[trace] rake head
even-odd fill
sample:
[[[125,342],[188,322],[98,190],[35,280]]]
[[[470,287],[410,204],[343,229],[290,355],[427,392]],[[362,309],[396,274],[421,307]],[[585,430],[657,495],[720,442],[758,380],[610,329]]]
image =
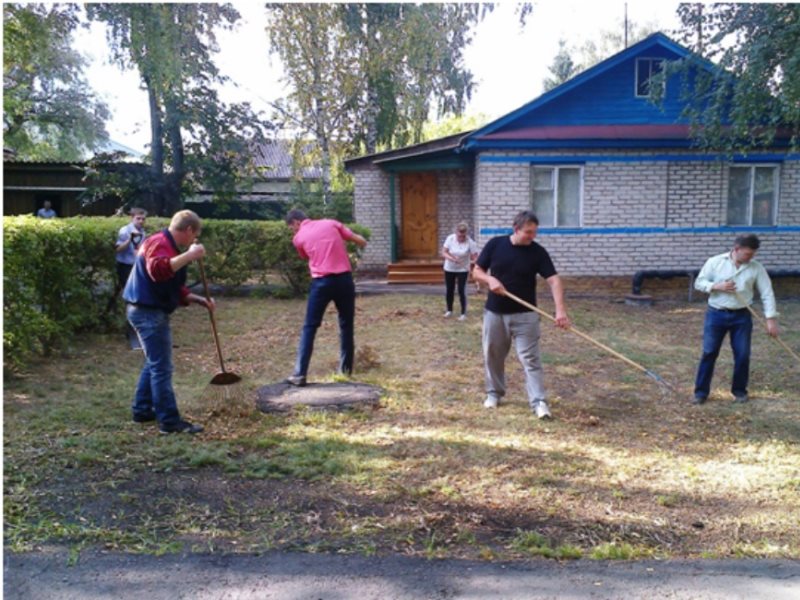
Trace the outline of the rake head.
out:
[[[211,385],[217,385],[221,386],[232,385],[237,383],[241,381],[241,377],[231,372],[222,372],[215,375],[210,382]]]
[[[665,380],[657,374],[647,369],[645,372],[647,376],[648,376],[658,383],[659,385],[673,393],[676,393],[676,389],[670,384]]]

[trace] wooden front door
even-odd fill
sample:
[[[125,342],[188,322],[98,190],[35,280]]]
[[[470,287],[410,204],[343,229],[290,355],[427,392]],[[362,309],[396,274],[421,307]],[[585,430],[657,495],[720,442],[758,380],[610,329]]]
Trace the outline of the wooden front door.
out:
[[[402,258],[435,258],[438,254],[437,184],[435,173],[409,173],[401,175],[401,199],[402,231],[401,235],[402,247]]]

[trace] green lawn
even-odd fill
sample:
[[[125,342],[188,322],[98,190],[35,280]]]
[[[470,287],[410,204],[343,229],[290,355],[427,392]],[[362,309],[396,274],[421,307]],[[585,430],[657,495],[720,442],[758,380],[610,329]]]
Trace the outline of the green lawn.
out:
[[[443,299],[430,296],[390,295],[359,298],[357,308],[357,380],[381,386],[386,392],[378,410],[332,413],[300,411],[287,415],[263,415],[252,409],[256,389],[290,374],[305,303],[300,300],[220,298],[217,318],[228,369],[245,377],[240,396],[214,402],[205,385],[219,369],[206,314],[197,307],[180,310],[174,318],[176,392],[185,415],[207,426],[201,436],[159,436],[155,426],[130,423],[129,407],[142,356],[127,349],[122,334],[79,337],[65,355],[34,364],[27,373],[6,378],[4,390],[4,508],[6,548],[22,552],[49,543],[69,544],[76,552],[88,545],[138,552],[218,551],[247,552],[282,549],[519,560],[530,556],[614,558],[715,556],[800,557],[800,365],[760,330],[754,336],[750,404],[733,406],[728,395],[732,359],[727,346],[720,357],[711,400],[701,408],[688,405],[702,332],[703,303],[663,302],[647,309],[604,300],[573,300],[568,305],[576,326],[656,372],[682,391],[666,395],[652,380],[575,336],[543,325],[543,356],[554,421],[538,422],[527,408],[521,370],[513,354],[508,360],[509,400],[494,413],[484,410],[479,298],[473,299],[468,322],[441,319]],[[335,313],[330,312],[320,331],[309,377],[313,381],[331,380],[338,354]],[[800,350],[800,303],[780,301],[783,340]]]

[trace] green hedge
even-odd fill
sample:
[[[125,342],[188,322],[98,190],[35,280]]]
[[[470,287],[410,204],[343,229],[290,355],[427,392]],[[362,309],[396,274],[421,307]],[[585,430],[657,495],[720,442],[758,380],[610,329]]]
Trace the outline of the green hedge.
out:
[[[110,315],[106,309],[113,293],[116,275],[114,245],[118,229],[128,222],[127,218],[81,217],[46,220],[26,216],[4,218],[4,357],[6,368],[15,369],[23,366],[32,355],[45,354],[64,345],[71,335],[83,331],[103,331],[120,327],[122,323],[121,310]],[[291,230],[281,221],[231,221],[205,219],[201,239],[208,252],[205,262],[207,276],[212,283],[236,287],[246,282],[265,282],[270,274],[279,274],[292,294],[305,293],[309,280],[307,264],[298,255],[291,243]],[[149,234],[168,225],[169,219],[150,217],[145,225]],[[199,275],[194,264],[190,269],[190,281],[198,281]],[[350,225],[354,230],[368,238],[369,231],[357,225]],[[357,260],[356,247],[349,243],[352,262]]]

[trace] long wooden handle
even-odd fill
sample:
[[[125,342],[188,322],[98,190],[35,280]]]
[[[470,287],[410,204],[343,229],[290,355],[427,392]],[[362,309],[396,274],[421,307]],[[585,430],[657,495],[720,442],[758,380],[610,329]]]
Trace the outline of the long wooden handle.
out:
[[[570,331],[583,338],[630,365],[631,366],[649,375],[652,373],[643,366],[630,359],[574,327],[570,327]],[[515,301],[554,322],[556,321],[555,317],[509,292],[506,289],[505,295]]]
[[[766,324],[766,320],[753,309],[751,305],[747,305],[738,293],[739,292],[735,292],[735,296],[742,304],[746,304],[747,308],[753,316],[758,321],[762,324]],[[778,343],[785,348],[790,355],[792,355],[800,364],[800,356],[787,345],[780,337],[776,336],[770,336]]]
[[[213,311],[209,308],[208,310],[212,327],[215,343],[221,370],[224,374],[226,372],[223,359]],[[210,296],[202,258],[197,260],[206,299],[210,304]]]

